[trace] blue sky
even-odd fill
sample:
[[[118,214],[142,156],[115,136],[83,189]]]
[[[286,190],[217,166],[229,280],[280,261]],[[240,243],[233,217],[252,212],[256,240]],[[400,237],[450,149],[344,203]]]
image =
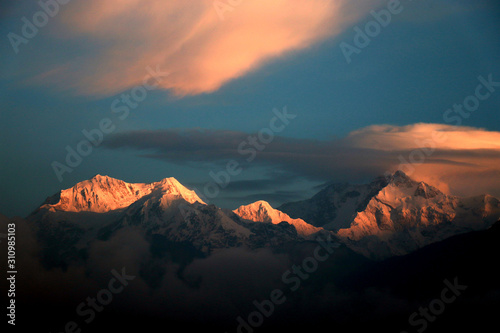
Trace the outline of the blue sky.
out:
[[[355,26],[362,28],[374,18],[368,12],[385,8],[388,2],[374,0],[371,8],[351,6],[349,10],[356,13],[351,20],[341,19],[344,9],[340,9],[331,17],[325,14],[326,7],[296,21],[304,20],[304,31],[291,30],[297,36],[262,55],[258,52],[268,46],[258,44],[247,53],[256,54],[250,65],[231,72],[231,76],[209,86],[206,82],[192,83],[204,73],[190,73],[200,59],[186,60],[197,48],[188,44],[186,53],[169,59],[179,67],[192,66],[184,71],[175,72],[156,89],[148,92],[146,98],[122,121],[111,109],[112,102],[129,91],[147,74],[143,67],[112,66],[145,61],[133,52],[136,41],[129,26],[112,32],[91,31],[92,24],[101,30],[108,27],[92,20],[77,22],[66,31],[59,31],[76,12],[86,10],[75,0],[64,7],[26,44],[21,44],[16,55],[7,36],[11,31],[21,35],[22,17],[31,17],[39,8],[34,5],[4,5],[0,33],[3,37],[0,46],[2,77],[0,81],[0,140],[2,196],[0,202],[0,213],[7,215],[27,215],[48,196],[96,174],[104,174],[130,182],[149,182],[172,176],[186,185],[200,189],[211,179],[208,173],[223,170],[226,161],[239,156],[220,154],[229,148],[216,142],[218,138],[224,141],[226,130],[229,143],[268,127],[274,110],[285,108],[296,116],[269,146],[282,144],[291,155],[299,153],[290,147],[343,140],[353,132],[373,125],[386,124],[397,128],[418,123],[445,124],[443,113],[455,103],[460,103],[475,90],[480,76],[500,81],[500,15],[500,6],[494,1],[435,1],[403,2],[403,10],[348,64],[340,47],[341,42],[353,43]],[[290,167],[264,153],[248,164],[212,202],[231,209],[260,197],[270,201],[273,205],[310,196],[318,189],[314,186],[330,181],[367,181],[382,169],[373,166],[373,172],[341,172],[345,165],[333,159],[327,162],[342,165],[331,174]],[[97,128],[103,118],[110,118],[117,130],[104,136],[105,142],[97,147],[70,173],[65,173],[60,182],[51,165],[54,161],[64,162],[67,146],[75,147],[84,137],[81,131]],[[478,128],[488,132],[500,132],[500,92],[491,94],[469,118],[463,119],[462,126]],[[154,134],[179,133],[185,137],[195,138],[196,131],[206,134],[202,142],[192,142],[195,157],[173,155],[174,147],[147,141]],[[246,6],[242,5],[227,14],[248,23],[245,32],[260,22],[245,12]],[[209,63],[211,69],[239,56],[228,51]],[[141,147],[123,141],[138,131],[145,142]],[[170,35],[188,28],[183,24],[151,41],[152,46],[161,36],[168,44]],[[214,22],[219,30],[211,42],[217,41],[228,32],[218,26],[228,24],[228,20]],[[169,51],[150,46],[145,53],[157,60],[155,53]],[[165,8],[183,15],[188,8]],[[121,80],[115,87],[111,82],[113,75]],[[319,23],[309,28],[309,22],[317,19]],[[133,13],[127,13],[127,18],[133,24]],[[337,24],[323,23],[337,18]],[[211,48],[209,56],[218,53]],[[272,26],[272,32],[282,27]],[[491,178],[499,174],[489,172]],[[292,156],[287,163],[294,164]]]

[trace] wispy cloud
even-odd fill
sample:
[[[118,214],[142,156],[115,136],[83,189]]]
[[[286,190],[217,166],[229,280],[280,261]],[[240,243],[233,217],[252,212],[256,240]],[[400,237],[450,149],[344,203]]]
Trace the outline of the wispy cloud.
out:
[[[500,196],[500,133],[476,128],[434,124],[415,124],[407,126],[377,125],[358,130],[341,139],[326,141],[277,137],[261,151],[251,163],[247,163],[244,150],[238,149],[240,142],[247,141],[250,134],[233,131],[167,129],[169,130],[127,132],[112,136],[103,145],[109,148],[127,148],[143,152],[142,156],[163,160],[173,163],[193,163],[208,162],[217,163],[234,158],[244,166],[271,166],[312,180],[323,181],[365,181],[389,171],[401,168],[411,171],[413,177],[433,184],[446,191],[462,195],[486,193]],[[244,148],[251,149],[251,145]]]
[[[406,126],[378,125],[373,125],[350,133],[347,139],[351,145],[361,148],[372,148],[384,150],[410,149],[419,147],[424,143],[432,144],[441,149],[457,149],[461,150],[470,149],[500,149],[500,133],[488,131],[476,128],[463,126],[459,127],[442,124],[435,124],[419,123]]]
[[[212,1],[114,0],[102,1],[91,0],[73,4],[57,17],[59,25],[59,38],[81,41],[91,51],[49,70],[40,76],[40,81],[49,82],[82,94],[105,95],[122,91],[141,83],[145,67],[157,65],[162,71],[171,73],[162,84],[162,88],[172,90],[176,95],[196,94],[215,91],[224,84],[257,68],[269,60],[280,57],[293,50],[301,50],[329,37],[337,35],[348,25],[362,18],[382,0],[371,0],[353,4],[347,0],[261,0],[245,1],[226,14],[225,20],[221,21]]]

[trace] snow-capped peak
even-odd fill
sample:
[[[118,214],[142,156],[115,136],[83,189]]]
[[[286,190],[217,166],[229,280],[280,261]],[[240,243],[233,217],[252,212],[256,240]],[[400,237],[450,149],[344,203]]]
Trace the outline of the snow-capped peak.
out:
[[[440,194],[444,194],[442,192],[433,186],[430,185],[423,182],[420,182],[418,185],[416,190],[414,194],[416,196],[420,196],[426,199],[434,198],[435,197]]]
[[[268,202],[261,200],[248,205],[244,205],[233,211],[235,213],[242,218],[248,220],[256,222],[264,222],[278,224],[282,222],[286,222],[292,225],[296,228],[298,234],[304,236],[308,236],[322,230],[322,228],[318,228],[311,225],[301,219],[293,219],[288,215],[276,209],[272,208]]]
[[[275,220],[280,217],[273,211],[275,211],[268,202],[262,200],[254,202],[248,205],[243,205],[238,208],[234,212],[241,217],[249,220],[261,222],[273,222],[273,216]],[[282,222],[281,220],[276,223]]]
[[[160,190],[165,193],[168,194],[181,197],[188,202],[193,203],[198,202],[204,204],[206,203],[192,190],[190,190],[183,185],[176,179],[173,177],[169,177],[171,178],[166,178],[156,183],[152,183],[155,187],[155,188]]]
[[[414,180],[407,175],[402,171],[398,169],[395,173],[388,177],[389,186],[391,184],[392,184],[396,186],[400,186],[409,187],[415,186],[418,182]]]
[[[345,240],[364,254],[378,258],[409,253],[417,248],[446,238],[453,235],[474,230],[481,230],[495,222],[500,215],[500,203],[497,199],[484,196],[469,198],[463,198],[445,194],[438,189],[424,182],[417,182],[402,172],[398,172],[388,179],[388,184],[372,197],[363,211],[357,212],[354,219],[349,226],[338,231],[337,235]]]
[[[127,183],[121,180],[107,176],[103,176],[98,174],[90,179],[78,183],[72,187],[64,190],[50,198],[46,202],[41,208],[46,208],[52,210],[75,212],[85,211],[102,213],[127,207],[143,197],[151,194],[155,192],[175,198],[181,198],[190,203],[199,202],[203,204],[205,203],[197,196],[195,192],[186,188],[174,178],[166,178],[159,182],[149,183]]]

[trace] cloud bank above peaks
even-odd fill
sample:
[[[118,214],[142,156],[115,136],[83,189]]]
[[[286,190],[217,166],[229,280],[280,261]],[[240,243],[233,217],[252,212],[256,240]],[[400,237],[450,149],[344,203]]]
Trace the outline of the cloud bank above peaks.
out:
[[[162,72],[168,72],[169,76],[161,82],[161,88],[171,90],[178,96],[214,92],[226,83],[256,69],[267,61],[281,57],[291,51],[304,49],[322,40],[339,34],[345,27],[366,15],[382,1],[372,0],[354,4],[347,0],[258,0],[234,2],[240,4],[232,5],[225,1],[194,0],[190,1],[136,0],[90,0],[83,2],[73,3],[57,16],[61,28],[57,33],[59,38],[85,43],[91,51],[47,71],[39,76],[38,80],[48,81],[62,88],[69,89],[81,94],[100,95],[113,94],[141,84],[147,74],[146,67],[160,68]],[[227,4],[216,9],[216,3]]]
[[[313,180],[324,181],[351,182],[368,181],[387,172],[392,172],[401,169],[417,180],[425,181],[449,193],[466,196],[476,195],[488,193],[500,197],[500,133],[472,127],[459,127],[442,124],[429,124],[421,123],[405,126],[383,125],[370,126],[352,132],[344,138],[333,140],[318,140],[290,138],[277,136],[260,151],[252,146],[250,137],[258,138],[258,133],[251,134],[234,131],[190,129],[186,130],[172,129],[149,131],[136,131],[120,133],[111,136],[102,144],[109,149],[126,148],[141,152],[142,157],[158,159],[173,163],[200,165],[199,161],[210,162],[222,168],[219,162],[233,159],[246,168],[258,166],[271,166],[275,171],[280,170]]]
[[[363,148],[387,150],[410,149],[424,146],[433,147],[437,149],[456,149],[460,150],[471,149],[500,149],[500,132],[495,132],[487,131],[483,129],[463,126],[458,127],[442,124],[417,123],[405,126],[379,125],[369,126],[356,131],[351,132],[346,139],[352,146]]]

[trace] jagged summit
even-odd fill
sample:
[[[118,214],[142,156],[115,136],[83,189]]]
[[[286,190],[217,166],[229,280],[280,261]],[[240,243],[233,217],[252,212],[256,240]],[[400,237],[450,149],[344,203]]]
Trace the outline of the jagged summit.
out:
[[[267,201],[263,200],[259,200],[255,202],[248,205],[246,206],[259,206],[268,208],[272,208],[270,204]]]
[[[188,189],[174,178],[168,178],[152,183],[129,183],[106,176],[96,175],[90,179],[80,182],[50,198],[42,207],[29,216],[29,220],[35,222],[37,228],[48,232],[52,236],[55,232],[62,237],[67,236],[72,247],[69,251],[86,247],[88,243],[96,239],[106,239],[119,230],[132,227],[140,234],[149,235],[160,242],[187,243],[198,251],[207,254],[216,249],[244,246],[255,248],[267,246],[277,246],[286,242],[305,240],[301,235],[310,233],[301,233],[300,227],[316,229],[304,222],[295,226],[286,225],[255,223],[243,219],[231,212],[203,202],[194,191]],[[276,214],[266,202],[272,217]]]
[[[382,258],[394,255],[403,255],[411,252],[418,248],[431,243],[442,240],[450,236],[466,232],[485,229],[493,223],[500,215],[500,205],[498,199],[485,195],[469,198],[462,198],[444,193],[435,187],[423,182],[417,182],[400,171],[390,179],[388,184],[369,200],[365,208],[357,213],[348,226],[337,231],[337,235],[349,242],[360,252],[374,258]]]
[[[406,173],[401,170],[398,170],[394,172],[393,177],[397,179],[404,180],[412,180]]]
[[[418,185],[416,190],[414,194],[415,196],[419,196],[424,198],[427,199],[433,198],[440,194],[443,194],[440,190],[430,185],[423,182],[420,182]]]
[[[98,181],[100,180],[115,179],[115,178],[110,177],[106,175],[103,175],[97,174],[93,176],[90,180],[98,180]]]
[[[244,205],[233,211],[235,213],[242,218],[248,220],[256,222],[264,222],[278,224],[282,222],[286,222],[292,225],[296,228],[298,234],[304,236],[308,236],[318,232],[323,229],[312,226],[301,219],[294,219],[282,212],[274,208],[266,201],[261,200],[248,205]]]
[[[385,177],[380,177],[367,184],[331,184],[308,200],[284,204],[277,210],[264,200],[241,206],[232,212],[221,209],[213,205],[206,205],[197,195],[172,177],[151,183],[129,183],[108,176],[96,175],[54,195],[30,216],[31,220],[42,222],[42,228],[45,224],[63,222],[60,227],[63,232],[71,223],[78,232],[88,231],[85,237],[79,240],[81,246],[91,239],[105,235],[115,229],[130,226],[140,226],[145,231],[165,236],[171,241],[188,241],[207,254],[212,249],[244,245],[253,246],[262,246],[280,241],[312,239],[319,233],[333,234],[353,250],[372,258],[382,258],[409,253],[423,246],[465,232],[488,229],[500,216],[500,200],[488,195],[465,198],[449,195],[430,185],[413,179],[400,170]],[[81,212],[103,213],[91,216],[87,214],[72,214]]]
[[[401,170],[397,170],[389,179],[389,183],[391,184],[398,185],[412,186],[418,183]]]
[[[412,178],[401,170],[397,170],[392,173],[386,173],[375,178],[376,179],[370,183],[378,186],[382,188],[388,185],[393,184],[397,186],[413,186],[419,182]]]
[[[500,215],[500,203],[498,199],[485,195],[468,198],[462,198],[444,193],[437,188],[424,182],[413,179],[401,170],[382,176],[367,184],[331,184],[309,199],[303,201],[287,203],[278,208],[294,218],[300,218],[316,226],[333,231],[356,251],[375,258],[383,258],[388,256],[405,254],[425,245],[444,239],[449,236],[474,230],[482,230],[491,225]]]
[[[61,191],[57,194],[49,198],[40,208],[44,208],[56,211],[78,212],[83,211],[102,213],[127,207],[143,197],[153,193],[157,193],[175,198],[181,198],[190,203],[199,202],[205,204],[194,191],[190,190],[185,187],[173,177],[164,179],[158,182],[148,183],[129,183],[107,176],[103,176],[98,174],[90,179],[78,183],[72,187]]]
[[[260,200],[253,203],[247,205],[243,205],[233,211],[241,217],[254,221],[263,222],[271,222],[280,218],[280,215],[277,210],[273,209],[269,203],[262,200]],[[281,213],[285,216],[287,214]],[[280,220],[278,223],[284,220]]]
[[[170,178],[165,178],[158,182],[152,183],[150,184],[154,186],[155,190],[159,190],[163,193],[169,195],[183,198],[185,200],[190,203],[198,202],[202,204],[206,203],[192,190],[190,190],[180,183],[177,179],[173,177],[168,177]]]

